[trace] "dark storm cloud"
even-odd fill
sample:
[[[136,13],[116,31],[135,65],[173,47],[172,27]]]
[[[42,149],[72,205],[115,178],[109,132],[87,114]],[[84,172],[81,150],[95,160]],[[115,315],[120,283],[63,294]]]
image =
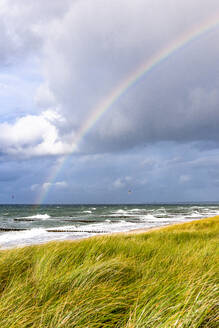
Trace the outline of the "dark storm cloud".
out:
[[[214,170],[218,165],[219,154],[218,150],[204,151],[201,152],[187,144],[167,143],[159,143],[156,147],[150,146],[141,152],[134,150],[115,154],[109,154],[89,155],[77,157],[73,156],[69,161],[68,166],[68,170],[62,170],[59,175],[59,181],[68,181],[68,187],[59,192],[53,187],[48,196],[47,201],[56,202],[60,199],[65,202],[76,202],[83,198],[88,202],[101,202],[105,203],[114,202],[163,202],[161,201],[217,200],[218,176]],[[128,194],[128,190],[133,191]]]
[[[209,19],[218,5],[214,0],[207,4],[195,1],[173,4],[169,1],[164,8],[161,2],[149,2],[138,1],[125,6],[124,1],[114,2],[100,2],[80,1],[73,9],[69,11],[62,23],[57,25],[57,37],[45,46],[46,62],[46,72],[51,91],[56,99],[61,114],[68,118],[68,125],[65,131],[83,126],[84,122],[101,100],[107,97],[111,90],[139,66],[145,59],[150,57],[171,40],[176,39],[187,30],[191,30],[193,25]],[[83,140],[83,151],[117,151],[135,146],[161,141],[177,141],[181,142],[199,140],[218,140],[218,131],[217,127],[219,118],[218,111],[219,99],[217,92],[219,86],[218,75],[216,68],[219,54],[218,40],[219,32],[216,30],[208,34],[208,38],[204,35],[186,48],[181,50],[163,64],[146,78],[146,82],[140,83],[132,89],[104,115],[92,131],[88,138]]]
[[[161,72],[166,79],[161,82],[149,85],[153,81],[153,75],[147,83],[143,83],[136,88],[120,101],[105,114],[105,118],[98,123],[95,130],[91,131],[88,141],[84,146],[94,150],[93,145],[97,145],[97,149],[104,151],[104,149],[116,150],[123,149],[140,145],[145,146],[151,143],[162,141],[191,142],[197,141],[196,146],[201,149],[218,147],[219,135],[218,125],[219,123],[219,95],[218,91],[219,85],[217,76],[211,75],[211,79],[206,88],[205,83],[208,79],[204,75],[204,81],[197,79],[197,84],[189,82],[185,83],[183,75],[179,76],[177,81],[171,77],[169,71],[171,66]]]
[[[21,135],[22,142],[15,145],[15,153],[36,156],[68,153],[76,149],[74,145],[74,135],[83,125],[101,101],[109,96],[112,90],[131,74],[147,59],[152,57],[171,42],[187,31],[191,31],[193,26],[202,25],[204,21],[210,21],[219,10],[217,0],[205,1],[201,0],[171,2],[138,0],[134,2],[125,0],[113,1],[88,0],[59,2],[30,1],[24,5],[23,1],[3,1],[0,10],[2,28],[0,34],[2,58],[10,60],[11,56],[36,58],[41,67],[44,80],[35,96],[36,103],[41,111],[49,110],[60,119],[46,122],[44,112],[31,117],[38,122],[43,122],[44,128],[51,132],[42,133],[42,123],[38,125],[35,139]],[[84,138],[80,145],[79,151],[88,152],[117,151],[160,141],[169,141],[188,142],[196,140],[218,142],[218,109],[219,99],[217,92],[219,86],[217,66],[219,51],[218,41],[219,31],[216,29],[181,50],[157,68],[153,72],[125,94],[101,119],[92,130],[88,138]],[[10,131],[16,133],[19,124],[29,120],[23,117],[15,124],[10,124]],[[3,143],[1,147],[6,153],[11,151],[11,146]],[[41,144],[37,145],[39,134],[44,136]],[[30,145],[29,150],[21,148],[24,143]]]
[[[16,202],[34,202],[41,193],[48,191],[47,202],[137,202],[203,200],[216,199],[218,194],[218,168],[219,80],[218,59],[219,55],[218,28],[201,35],[156,67],[120,97],[75,145],[74,141],[75,133],[82,128],[99,104],[143,63],[185,33],[219,15],[219,0],[187,0],[183,1],[141,0],[64,0],[45,1],[1,0],[0,5],[0,65],[3,70],[0,75],[0,144],[1,160],[0,177],[1,183],[0,202],[9,202],[11,195],[16,190]],[[51,172],[58,166],[59,157],[73,152],[56,178],[51,182]]]

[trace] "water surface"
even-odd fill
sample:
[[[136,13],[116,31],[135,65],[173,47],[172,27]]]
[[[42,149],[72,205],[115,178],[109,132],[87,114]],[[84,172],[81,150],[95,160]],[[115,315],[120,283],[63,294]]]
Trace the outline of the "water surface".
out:
[[[99,234],[119,232],[123,232],[135,229],[148,228],[163,226],[170,224],[189,221],[206,217],[210,217],[219,214],[219,204],[181,204],[177,205],[44,205],[40,206],[28,205],[0,205],[0,248],[2,249],[27,245],[43,243],[54,240],[65,240],[85,238]]]

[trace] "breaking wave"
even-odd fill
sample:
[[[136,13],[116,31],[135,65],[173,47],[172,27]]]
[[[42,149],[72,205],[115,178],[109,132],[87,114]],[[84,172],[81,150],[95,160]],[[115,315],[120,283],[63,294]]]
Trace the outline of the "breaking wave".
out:
[[[38,214],[34,215],[25,217],[22,218],[27,219],[33,219],[46,220],[50,218],[51,218],[51,216],[47,214]]]

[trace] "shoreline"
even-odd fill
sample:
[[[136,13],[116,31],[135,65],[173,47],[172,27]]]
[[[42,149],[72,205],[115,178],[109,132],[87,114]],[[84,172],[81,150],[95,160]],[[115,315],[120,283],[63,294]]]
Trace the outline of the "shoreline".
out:
[[[19,245],[10,247],[2,248],[0,246],[0,252],[10,250],[19,249],[27,247],[38,246],[45,245],[50,243],[54,243],[71,242],[69,243],[76,242],[80,242],[80,241],[89,239],[94,238],[107,236],[107,237],[111,236],[134,235],[144,233],[149,233],[154,231],[158,231],[172,226],[173,227],[177,225],[181,225],[194,222],[195,221],[200,221],[205,219],[209,219],[215,217],[215,216],[211,217],[205,217],[182,222],[176,222],[167,224],[160,226],[155,227],[139,228],[126,231],[115,232],[107,233],[99,233],[95,235],[89,236],[74,239],[68,238],[70,239],[51,240],[39,243],[35,243],[26,245]]]
[[[162,226],[153,227],[143,228],[133,229],[128,231],[116,233],[114,234],[134,234],[147,233],[152,231],[159,230],[166,227],[173,226],[176,224],[180,224],[180,223],[171,223],[173,224],[169,223],[171,224],[162,225]],[[181,222],[181,225],[182,224],[187,223],[187,222]],[[191,221],[189,221],[188,220],[188,224],[189,222],[193,222]]]
[[[67,239],[53,240],[46,241],[41,243],[37,243],[25,245],[19,245],[5,248],[1,248],[0,246],[0,252],[3,251],[18,249],[24,248],[27,247],[38,246],[45,245],[50,243],[54,243],[71,242],[69,243],[79,242],[83,240],[87,240],[93,238],[108,236],[123,235],[135,234],[146,233],[157,230],[159,230],[166,227],[173,226],[178,223],[174,223],[172,224],[168,224],[164,226],[162,226],[143,228],[134,229],[127,231],[116,232],[106,233],[99,233],[95,235],[83,237],[82,238],[70,239],[72,238]],[[187,222],[181,222],[181,224],[185,223]],[[188,223],[191,222],[193,221],[188,221]]]
[[[125,234],[123,235],[133,234],[148,233],[154,231],[161,230],[173,226],[171,227],[178,225],[188,224],[196,221],[197,222],[207,219],[211,219],[215,217],[217,217],[217,215],[215,216],[205,217],[182,222],[177,222],[166,224],[161,226],[144,228],[133,229],[128,231],[120,232],[115,232],[107,234],[101,234],[100,236],[108,235],[106,236],[113,235],[120,235]],[[92,236],[91,237],[87,237],[87,238],[98,237],[96,236]]]

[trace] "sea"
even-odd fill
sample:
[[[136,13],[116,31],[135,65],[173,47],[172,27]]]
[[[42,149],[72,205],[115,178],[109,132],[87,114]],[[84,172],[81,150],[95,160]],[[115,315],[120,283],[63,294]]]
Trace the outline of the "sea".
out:
[[[90,205],[43,205],[39,206],[33,205],[0,205],[0,249],[5,249],[49,242],[50,241],[73,240],[86,238],[97,235],[102,235],[120,232],[125,232],[137,229],[160,227],[176,223],[191,221],[206,217],[211,217],[219,214],[219,203],[217,204],[138,204],[129,205],[125,204],[111,205],[98,205],[94,204]]]

